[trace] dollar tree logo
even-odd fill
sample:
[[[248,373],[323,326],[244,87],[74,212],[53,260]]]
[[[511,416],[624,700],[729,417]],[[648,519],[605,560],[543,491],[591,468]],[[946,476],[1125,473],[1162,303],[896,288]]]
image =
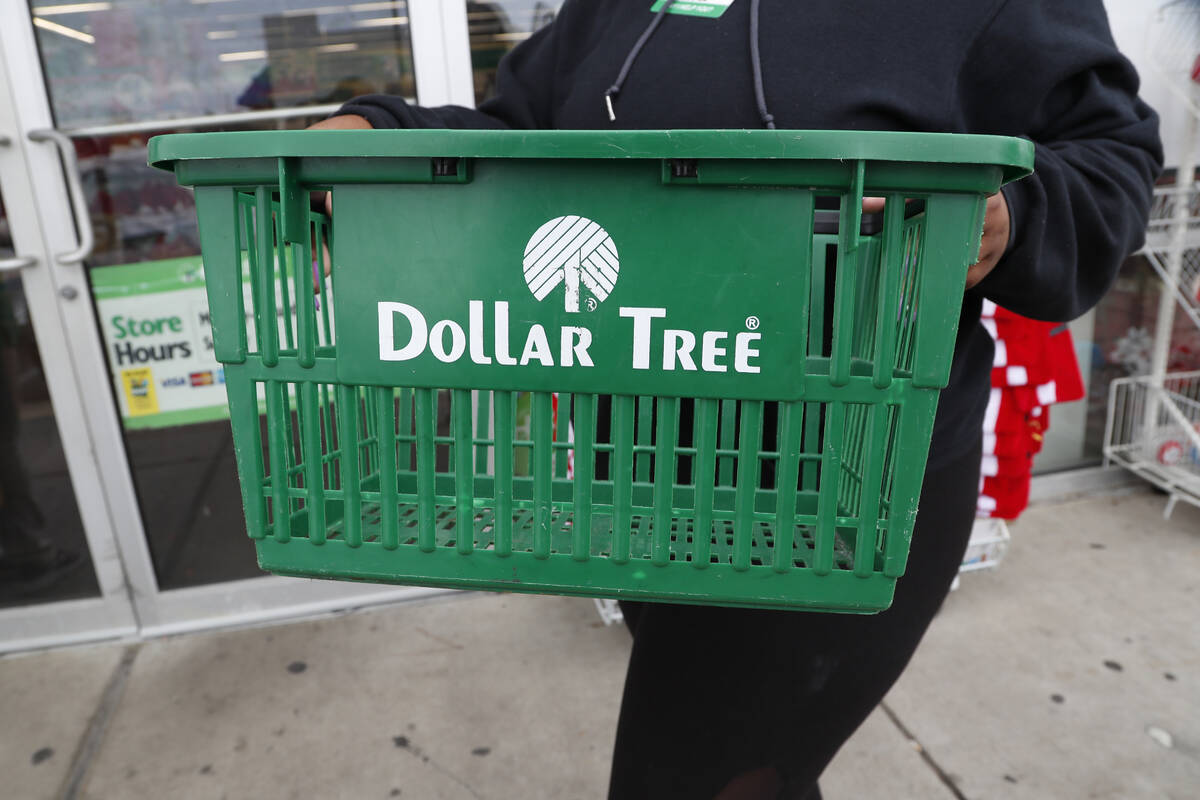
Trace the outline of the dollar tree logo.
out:
[[[581,307],[581,289],[585,287],[590,294],[586,301],[587,309],[592,310],[609,296],[618,278],[619,265],[616,247],[608,233],[596,222],[580,216],[569,215],[555,218],[540,226],[530,239],[525,249],[523,262],[525,282],[537,300],[542,301],[560,284],[564,284],[564,300],[566,312],[579,312]]]

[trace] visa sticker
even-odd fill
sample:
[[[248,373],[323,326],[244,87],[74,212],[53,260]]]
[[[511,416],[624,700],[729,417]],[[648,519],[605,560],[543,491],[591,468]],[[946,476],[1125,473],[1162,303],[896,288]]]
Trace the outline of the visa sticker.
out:
[[[690,0],[686,2],[677,1],[668,9],[667,13],[715,19],[720,17],[728,8],[734,0]],[[656,0],[650,10],[654,12],[660,11],[668,0]]]

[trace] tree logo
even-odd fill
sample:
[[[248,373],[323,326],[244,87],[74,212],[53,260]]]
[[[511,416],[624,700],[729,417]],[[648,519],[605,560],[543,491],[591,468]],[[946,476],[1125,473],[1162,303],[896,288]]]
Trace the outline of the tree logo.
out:
[[[523,263],[525,281],[537,300],[542,301],[561,283],[565,285],[565,309],[569,312],[580,312],[581,285],[591,294],[586,303],[588,310],[594,310],[597,304],[605,300],[613,289],[618,277],[619,265],[616,247],[611,237],[599,224],[584,217],[569,215],[550,220],[537,229],[525,248]]]

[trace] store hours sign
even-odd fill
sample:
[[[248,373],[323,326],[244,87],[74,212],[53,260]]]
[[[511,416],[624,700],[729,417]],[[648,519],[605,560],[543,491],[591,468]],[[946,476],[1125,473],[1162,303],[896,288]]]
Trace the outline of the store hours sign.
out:
[[[114,392],[117,397],[126,429],[158,428],[228,418],[223,369],[214,356],[210,319],[201,258],[193,257],[93,269],[91,273],[94,295]],[[246,308],[253,308],[246,279]],[[254,336],[253,319],[247,320],[250,337]]]
[[[93,290],[113,386],[126,429],[163,427],[224,418],[227,414],[223,372],[213,355],[210,321],[201,260],[197,257],[97,268],[92,271]]]

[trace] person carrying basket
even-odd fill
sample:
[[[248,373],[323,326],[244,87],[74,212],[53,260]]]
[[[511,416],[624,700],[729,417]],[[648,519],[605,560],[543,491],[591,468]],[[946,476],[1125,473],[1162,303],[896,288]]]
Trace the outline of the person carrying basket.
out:
[[[1025,0],[823,3],[745,0],[699,2],[567,0],[553,23],[533,34],[500,62],[495,96],[477,108],[423,108],[383,94],[355,98],[314,129],[397,128],[626,129],[747,128],[920,131],[1026,136],[1036,144],[1036,173],[989,198],[978,261],[969,269],[949,386],[942,391],[909,561],[890,609],[874,617],[641,603],[622,603],[634,640],[616,738],[610,798],[817,799],[819,774],[900,675],[948,591],[966,546],[974,516],[993,342],[978,322],[984,297],[1035,319],[1066,321],[1087,312],[1110,286],[1123,259],[1140,245],[1162,156],[1156,114],[1137,97],[1138,77],[1112,40],[1101,0]],[[881,204],[867,198],[864,211],[880,210]]]

